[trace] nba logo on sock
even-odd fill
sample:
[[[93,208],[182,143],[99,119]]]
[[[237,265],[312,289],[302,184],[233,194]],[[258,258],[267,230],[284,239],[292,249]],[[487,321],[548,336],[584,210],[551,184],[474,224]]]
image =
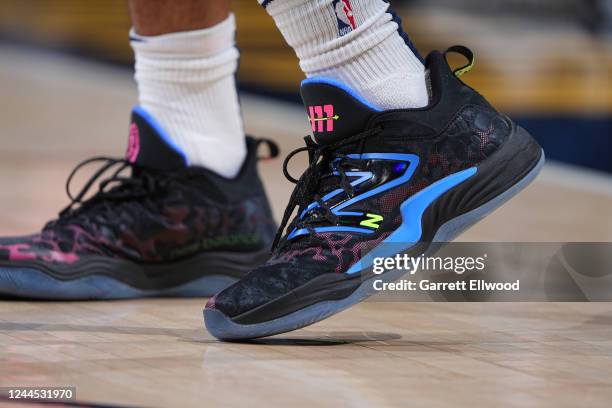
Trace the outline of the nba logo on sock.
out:
[[[324,131],[329,132],[333,131],[334,127],[333,124],[334,120],[340,119],[338,115],[334,115],[334,107],[330,103],[325,105],[311,106],[308,107],[309,113],[309,118],[313,132],[322,132]]]
[[[352,6],[349,0],[333,0],[332,5],[334,9],[337,19],[338,28],[339,36],[343,36],[351,32],[356,28],[356,24],[353,13]]]

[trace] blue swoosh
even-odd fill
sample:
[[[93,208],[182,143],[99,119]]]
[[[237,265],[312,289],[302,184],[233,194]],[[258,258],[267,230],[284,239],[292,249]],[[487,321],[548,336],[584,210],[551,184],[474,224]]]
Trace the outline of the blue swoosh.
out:
[[[371,266],[374,258],[389,257],[406,250],[418,243],[422,235],[422,228],[421,223],[423,214],[429,205],[444,193],[473,176],[477,171],[476,166],[450,175],[432,184],[411,197],[402,203],[400,210],[402,217],[402,225],[363,258],[354,264],[344,273],[349,274],[353,274]]]
[[[366,153],[362,154],[350,154],[346,157],[358,159],[371,159],[392,160],[408,162],[410,164],[402,176],[381,185],[371,190],[356,196],[332,208],[332,211],[339,216],[354,216],[356,212],[343,212],[341,210],[360,201],[398,186],[410,180],[419,164],[419,156],[412,154],[388,153]],[[333,227],[314,227],[315,232],[351,232],[370,233],[374,231],[361,228],[339,226]],[[362,177],[350,184],[356,185],[360,184],[368,180],[372,176],[372,172],[354,172],[354,174]],[[307,229],[295,229],[288,234],[287,239],[289,240],[297,236],[309,234]],[[327,195],[335,195],[344,190],[338,189]],[[318,205],[317,203],[313,203],[308,206],[309,208]],[[303,211],[300,218],[307,212]]]

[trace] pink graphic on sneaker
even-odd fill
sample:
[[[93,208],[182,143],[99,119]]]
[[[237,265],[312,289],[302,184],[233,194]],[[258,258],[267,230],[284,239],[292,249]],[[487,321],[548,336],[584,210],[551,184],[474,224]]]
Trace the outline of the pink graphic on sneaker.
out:
[[[21,243],[9,245],[0,245],[0,249],[5,250],[9,252],[8,257],[9,260],[14,261],[35,260],[37,258],[36,254],[29,252],[30,246],[29,244]]]
[[[139,130],[136,124],[132,123],[130,126],[129,133],[128,145],[126,153],[126,158],[129,162],[134,163],[138,156],[140,148],[140,143]]]
[[[309,114],[309,118],[313,132],[330,132],[334,130],[334,120],[338,120],[339,116],[334,114],[334,108],[332,104],[328,104],[321,106],[308,106]]]

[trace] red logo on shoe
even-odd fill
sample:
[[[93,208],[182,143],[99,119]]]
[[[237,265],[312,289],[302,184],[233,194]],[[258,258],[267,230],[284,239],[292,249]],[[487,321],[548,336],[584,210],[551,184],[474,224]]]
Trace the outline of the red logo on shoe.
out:
[[[351,32],[356,28],[356,24],[350,0],[334,0],[332,3],[337,19],[339,34],[341,37]]]
[[[132,123],[130,126],[129,133],[128,145],[126,153],[126,158],[129,162],[134,163],[138,156],[140,148],[140,143],[139,130],[136,124]]]
[[[330,132],[334,130],[334,120],[339,120],[339,115],[334,114],[334,107],[330,103],[325,105],[311,106],[308,107],[309,113],[309,118],[313,132]]]

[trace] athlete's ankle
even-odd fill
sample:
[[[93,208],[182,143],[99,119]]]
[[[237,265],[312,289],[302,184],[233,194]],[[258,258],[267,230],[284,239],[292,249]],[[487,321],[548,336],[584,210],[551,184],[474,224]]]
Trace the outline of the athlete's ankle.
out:
[[[324,76],[344,82],[373,104],[383,109],[423,107],[429,103],[424,66],[418,53],[402,29],[401,23],[389,9],[388,2],[381,0],[331,0],[319,1],[307,0],[287,2],[277,1],[263,3],[289,45],[293,47],[300,61],[300,66],[307,77]]]
[[[234,45],[235,24],[233,14],[225,20],[210,28],[151,37],[140,36],[132,30],[132,44],[136,58],[136,79],[138,83],[140,105],[156,119],[186,156],[190,164],[208,168],[226,177],[232,177],[240,170],[246,154],[243,127],[236,89],[234,75],[237,68],[238,51]]]

